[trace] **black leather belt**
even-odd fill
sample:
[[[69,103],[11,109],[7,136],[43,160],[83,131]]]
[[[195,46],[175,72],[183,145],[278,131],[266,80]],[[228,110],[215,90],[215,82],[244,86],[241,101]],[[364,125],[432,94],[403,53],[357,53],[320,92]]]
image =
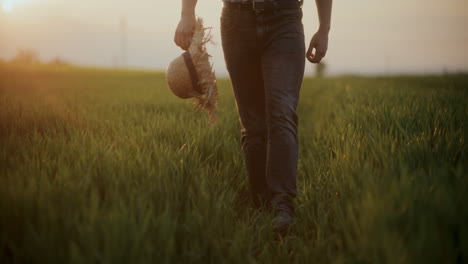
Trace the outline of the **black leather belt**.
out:
[[[265,0],[247,0],[249,1],[237,2],[224,2],[224,7],[231,9],[244,10],[250,10],[258,12],[269,10],[292,9],[298,9],[302,7],[303,0],[275,0],[271,1]]]

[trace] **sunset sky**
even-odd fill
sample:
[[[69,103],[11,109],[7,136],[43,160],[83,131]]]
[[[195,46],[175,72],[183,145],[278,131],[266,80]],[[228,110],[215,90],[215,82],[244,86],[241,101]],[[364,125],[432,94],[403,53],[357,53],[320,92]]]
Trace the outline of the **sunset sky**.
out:
[[[112,0],[0,0],[0,58],[9,59],[21,48],[36,50],[43,60],[49,60],[55,57],[60,57],[72,63],[97,66],[109,66],[121,64],[120,39],[119,25],[122,17],[127,19],[127,67],[163,70],[170,61],[181,53],[180,49],[173,44],[173,35],[180,16],[181,0],[140,0],[134,1]],[[342,1],[334,0],[334,7],[329,52],[326,58],[329,72],[333,74],[354,73],[374,74],[391,73],[415,73],[451,71],[468,71],[468,0],[462,0],[348,0]],[[219,18],[222,6],[221,0],[199,0],[196,13],[205,19],[205,26],[212,26],[216,44],[208,47],[213,56],[214,68],[219,75],[226,75],[225,67],[219,37]],[[317,19],[315,6],[313,0],[305,0],[304,15],[305,34],[308,41],[317,27]],[[312,71],[312,67],[308,66],[306,71]]]

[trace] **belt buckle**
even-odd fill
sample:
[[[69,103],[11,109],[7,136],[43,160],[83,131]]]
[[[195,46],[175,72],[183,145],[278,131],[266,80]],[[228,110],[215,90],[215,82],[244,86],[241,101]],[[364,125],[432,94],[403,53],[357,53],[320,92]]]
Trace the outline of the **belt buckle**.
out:
[[[263,12],[265,10],[264,7],[265,0],[252,0],[252,10],[256,12],[256,13]],[[260,7],[257,7],[257,3],[258,5],[260,2]]]

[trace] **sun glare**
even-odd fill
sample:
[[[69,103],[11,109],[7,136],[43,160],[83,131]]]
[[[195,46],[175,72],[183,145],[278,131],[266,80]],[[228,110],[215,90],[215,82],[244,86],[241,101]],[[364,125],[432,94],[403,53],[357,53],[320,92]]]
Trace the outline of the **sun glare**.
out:
[[[13,0],[3,0],[1,4],[2,10],[7,13],[9,13],[13,11]]]

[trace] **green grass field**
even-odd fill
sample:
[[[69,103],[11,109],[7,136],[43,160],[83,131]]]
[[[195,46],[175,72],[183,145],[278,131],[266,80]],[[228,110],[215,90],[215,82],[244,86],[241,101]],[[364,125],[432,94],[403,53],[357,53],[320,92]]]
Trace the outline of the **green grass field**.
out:
[[[306,79],[302,89],[299,109],[300,127],[300,154],[298,182],[297,214],[293,234],[283,241],[274,241],[271,229],[272,215],[255,212],[249,205],[247,180],[239,140],[240,128],[229,80],[220,80],[219,124],[209,128],[206,113],[194,113],[192,101],[178,99],[169,92],[162,73],[105,70],[47,66],[21,67],[0,64],[0,263],[333,263],[468,263],[468,157],[467,152],[468,106],[468,75],[375,78],[353,77]]]

